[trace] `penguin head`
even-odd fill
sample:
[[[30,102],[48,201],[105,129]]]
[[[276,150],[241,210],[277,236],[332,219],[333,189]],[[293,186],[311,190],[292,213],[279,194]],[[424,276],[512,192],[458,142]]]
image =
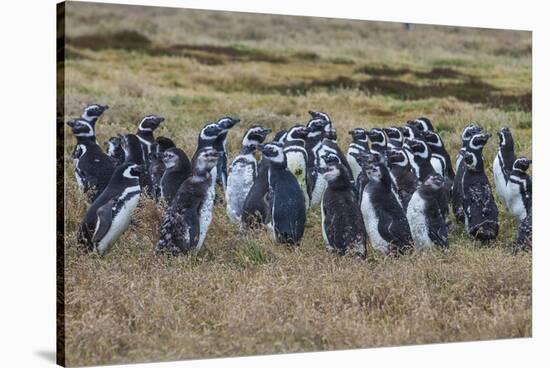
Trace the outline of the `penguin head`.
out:
[[[290,141],[293,140],[305,141],[307,138],[309,133],[309,129],[305,126],[304,125],[298,124],[289,129],[286,139]]]
[[[308,137],[311,138],[317,136],[318,136],[329,129],[330,129],[330,125],[328,121],[323,119],[313,119],[308,122],[307,127],[309,131]]]
[[[432,131],[427,130],[422,133],[422,136],[425,142],[429,145],[435,147],[442,147],[443,145],[442,141],[439,135],[436,133]]]
[[[369,165],[374,164],[383,163],[384,159],[381,154],[375,151],[372,151],[367,153],[365,152],[356,153],[354,152],[350,152],[350,155],[355,158],[358,164],[363,168],[367,168]]]
[[[515,170],[523,172],[527,172],[527,171],[532,163],[532,160],[531,160],[526,157],[519,157],[514,161],[513,166],[513,170]]]
[[[431,131],[435,131],[434,130],[432,123],[429,118],[423,117],[419,117],[413,121],[413,125],[421,132]]]
[[[170,148],[176,147],[175,143],[169,138],[161,136],[160,136],[155,139],[157,150],[157,152],[163,152]]]
[[[144,168],[142,165],[138,165],[134,163],[129,163],[121,165],[116,169],[122,171],[122,176],[128,179],[138,180],[138,183],[141,176],[144,172]]]
[[[218,120],[216,124],[224,131],[226,131],[230,129],[238,123],[240,122],[240,119],[238,118],[227,117],[223,117]]]
[[[207,147],[200,150],[198,153],[196,161],[196,169],[200,172],[210,172],[211,169],[215,167],[221,154],[221,153],[211,147]]]
[[[141,121],[138,127],[139,131],[146,131],[151,132],[157,129],[161,123],[165,120],[163,117],[155,115],[146,115]]]
[[[255,147],[262,143],[265,139],[272,130],[269,128],[265,128],[260,125],[254,125],[248,129],[243,138],[242,143],[243,147]]]
[[[421,133],[414,122],[414,121],[409,120],[406,124],[403,129],[403,135],[405,139],[416,139],[420,137]]]
[[[365,129],[361,128],[354,128],[348,132],[351,136],[353,141],[363,142],[367,142],[368,140],[367,133]]]
[[[81,118],[87,121],[94,121],[102,115],[109,107],[108,105],[92,104],[91,104],[86,107],[85,107],[81,116]]]
[[[502,147],[506,147],[504,146],[511,145],[513,148],[513,141],[512,134],[509,128],[507,127],[503,127],[498,131],[499,145]]]
[[[273,136],[272,143],[274,142],[284,144],[288,132],[284,129],[280,130]]]
[[[468,147],[472,150],[481,150],[486,144],[488,140],[491,136],[491,134],[487,133],[479,133],[474,135],[473,135],[469,142]]]
[[[93,137],[95,134],[92,124],[84,119],[75,119],[67,122],[67,125],[71,128],[74,135],[78,137]]]
[[[395,140],[401,142],[403,141],[403,133],[400,127],[384,127],[383,130],[389,139]]]
[[[383,176],[381,164],[379,163],[372,163],[367,166],[366,171],[365,171],[369,179],[373,181],[378,182],[382,181]]]
[[[326,139],[336,143],[337,139],[337,134],[336,130],[337,129],[331,128],[326,132],[325,139]]]
[[[105,142],[106,146],[107,150],[106,148],[107,154],[112,157],[115,153],[117,149],[122,148],[121,145],[121,138],[117,136],[109,138],[107,142]]]
[[[464,129],[462,133],[462,141],[465,142],[469,142],[472,137],[476,134],[481,133],[482,129],[477,123],[473,122],[469,123]]]
[[[208,141],[210,140],[214,140],[222,133],[223,129],[216,123],[207,123],[201,130],[199,139]]]
[[[386,152],[387,157],[388,165],[393,166],[407,166],[408,163],[409,165],[409,161],[408,157],[404,151],[405,150],[399,149],[392,149]]]
[[[312,119],[318,119],[326,121],[329,125],[332,125],[332,122],[328,114],[324,112],[318,111],[310,111],[312,110],[308,111],[308,112]]]
[[[342,174],[341,167],[341,163],[339,159],[336,155],[330,154],[326,154],[321,157],[325,163],[325,166],[319,167],[316,168],[316,171],[322,175],[329,183],[334,181]]]
[[[168,149],[161,154],[162,160],[166,168],[170,168],[174,167],[182,162],[182,160],[185,155],[185,154],[181,149],[174,147]]]
[[[417,139],[406,139],[404,143],[412,152],[414,156],[416,156],[424,158],[428,158],[429,152],[428,146],[427,145],[424,141]]]
[[[434,175],[429,175],[425,180],[423,184],[425,186],[432,189],[437,190],[442,188],[445,184],[445,179],[439,174],[432,174]]]
[[[258,148],[262,151],[263,157],[271,162],[278,163],[282,163],[285,161],[285,157],[282,144],[277,142],[274,142],[263,145],[259,145]]]
[[[371,128],[367,133],[369,140],[374,144],[382,146],[386,146],[387,144],[386,136],[383,130],[378,128]]]

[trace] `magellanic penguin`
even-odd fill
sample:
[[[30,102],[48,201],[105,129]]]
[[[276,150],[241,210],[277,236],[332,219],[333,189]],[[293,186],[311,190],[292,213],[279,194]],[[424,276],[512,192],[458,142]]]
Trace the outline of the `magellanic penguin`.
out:
[[[304,195],[296,179],[288,170],[282,144],[277,143],[269,143],[261,147],[264,160],[269,160],[268,180],[269,186],[268,201],[271,211],[271,219],[270,226],[273,232],[273,237],[278,243],[297,244],[301,241],[303,236],[306,218],[306,212]]]
[[[110,138],[106,143],[105,141],[106,147],[106,151],[107,155],[111,158],[116,166],[117,166],[123,163],[125,159],[125,153],[122,147],[121,138],[122,137],[116,136]]]
[[[162,136],[156,138],[154,144],[152,145],[153,151],[150,155],[149,160],[149,168],[148,170],[150,177],[152,189],[152,195],[154,199],[158,201],[160,198],[160,183],[166,167],[163,161],[163,153],[168,149],[176,147],[174,143],[171,139]]]
[[[374,248],[386,254],[396,255],[403,252],[411,247],[413,242],[409,225],[404,211],[397,197],[391,189],[391,180],[389,172],[386,166],[380,163],[371,164],[365,169],[369,179],[362,196],[361,209],[366,229],[370,242]]]
[[[440,248],[444,249],[448,248],[448,228],[445,216],[441,211],[441,207],[439,201],[445,188],[445,179],[438,174],[428,176],[428,177],[418,188],[410,199],[407,209],[407,217],[416,249],[431,248]]]
[[[403,144],[404,138],[404,136],[401,128],[397,127],[387,127],[383,128],[384,133],[385,132],[388,139],[387,147],[391,149],[392,148],[401,148]]]
[[[210,224],[211,216],[205,216],[205,211],[212,211],[211,204],[208,199],[208,193],[212,187],[212,177],[210,173],[217,163],[220,154],[215,148],[203,148],[197,154],[193,174],[182,183],[170,206],[165,213],[161,222],[160,237],[155,249],[159,253],[165,252],[173,254],[188,253],[196,253],[202,248],[207,231]]]
[[[465,170],[465,165],[462,164],[462,158],[466,152],[474,152],[481,151],[489,139],[489,135],[482,132],[481,128],[473,122],[465,128],[462,135],[463,146],[458,154],[461,158],[457,160],[455,179],[453,183],[453,189],[451,195],[451,199],[452,209],[457,222],[464,223],[463,201],[462,180]]]
[[[505,193],[506,202],[509,210],[520,222],[531,213],[532,205],[532,180],[528,172],[528,170],[532,162],[527,157],[518,157],[513,164],[511,172],[506,186]]]
[[[91,104],[84,108],[84,109],[81,115],[81,119],[83,119],[89,123],[90,123],[91,126],[95,133],[95,125],[97,121],[106,110],[109,109],[109,105]]]
[[[423,136],[424,140],[428,145],[430,149],[431,153],[431,163],[435,171],[448,180],[453,181],[455,174],[452,165],[450,157],[441,138],[439,134],[429,130],[423,132]]]
[[[355,182],[362,169],[357,160],[353,154],[357,155],[361,153],[369,153],[370,151],[368,142],[368,138],[366,130],[362,128],[356,128],[347,132],[352,136],[352,141],[348,147],[347,156],[347,160],[351,170],[352,175],[354,183]]]
[[[86,196],[92,202],[100,195],[107,186],[115,169],[115,165],[113,161],[109,156],[105,154],[101,148],[96,142],[94,131],[90,123],[82,119],[77,119],[67,122],[77,140],[77,144],[73,152],[72,157],[75,168],[75,176],[80,189]]]
[[[332,121],[328,114],[324,112],[320,111],[310,111],[312,110],[308,111],[308,112],[312,119],[318,119],[326,121],[328,123],[328,127],[330,128],[334,127],[332,125]]]
[[[258,165],[255,155],[258,145],[262,144],[266,137],[271,131],[271,129],[262,127],[261,125],[253,125],[245,134],[242,140],[242,147],[240,152],[233,160],[229,169],[225,194],[227,215],[232,223],[240,223],[244,204],[249,192],[253,185],[257,175]]]
[[[162,153],[163,162],[165,167],[166,168],[160,181],[160,198],[164,199],[168,205],[171,203],[182,183],[191,175],[192,171],[191,164],[185,152],[179,148],[170,148]]]
[[[418,187],[418,180],[410,163],[407,155],[403,149],[391,149],[387,151],[387,163],[392,180],[395,184],[399,198],[404,209],[406,210],[410,199]]]
[[[134,210],[138,203],[141,191],[140,181],[139,179],[142,172],[142,167],[132,163],[127,163],[117,167],[107,187],[93,203],[87,211],[81,224],[78,231],[77,238],[78,242],[84,246],[88,251],[96,251],[100,254],[104,254],[110,245],[115,242],[128,227]]]
[[[465,167],[461,182],[461,190],[463,194],[463,206],[465,222],[465,228],[469,235],[479,240],[488,241],[496,238],[499,230],[498,215],[498,209],[494,200],[489,182],[485,173],[483,159],[481,149],[473,152],[469,151],[465,151],[463,160]]]
[[[382,155],[375,151],[369,152],[361,152],[357,153],[353,152],[351,154],[362,169],[358,176],[354,184],[356,196],[358,203],[361,203],[362,197],[363,192],[365,187],[369,180],[366,171],[367,167],[372,164],[384,163],[385,159]]]
[[[322,157],[325,161],[325,166],[317,169],[327,182],[328,186],[323,195],[321,206],[321,218],[322,232],[326,247],[329,252],[334,252],[341,255],[348,253],[364,258],[366,257],[366,244],[367,236],[361,212],[360,206],[356,198],[355,192],[347,171],[336,156],[332,155],[326,155]]]
[[[370,150],[378,153],[384,155],[387,148],[388,139],[383,129],[377,128],[371,128],[367,133],[368,137],[370,141]]]
[[[498,133],[499,143],[499,148],[496,156],[493,162],[493,171],[496,189],[497,193],[506,206],[508,206],[506,199],[506,186],[516,158],[515,152],[514,141],[510,129],[506,127],[500,129]]]
[[[227,183],[227,159],[228,155],[227,146],[227,138],[229,130],[241,121],[237,118],[227,117],[223,117],[218,120],[216,124],[222,129],[212,146],[220,152],[221,156],[218,161],[217,168],[217,175],[216,180],[217,184],[221,185],[222,189],[225,190]]]
[[[143,162],[147,165],[149,164],[149,159],[150,155],[153,151],[152,145],[156,143],[153,133],[165,119],[163,117],[155,115],[148,115],[143,118],[138,126],[138,129],[136,135],[139,140],[141,144],[143,158]]]
[[[308,122],[307,127],[309,131],[306,143],[306,149],[308,157],[307,173],[308,177],[308,191],[310,198],[310,207],[315,207],[319,205],[325,188],[326,188],[326,182],[318,173],[316,168],[321,166],[320,152],[323,147],[323,141],[328,131],[330,131],[330,126],[328,121],[323,119],[313,119]]]
[[[143,156],[143,152],[141,144],[139,138],[134,134],[125,134],[121,136],[121,145],[125,154],[125,163],[134,163],[140,165],[145,163]]]
[[[284,145],[284,152],[287,162],[287,166],[289,170],[296,178],[304,194],[306,208],[309,208],[309,198],[307,178],[307,166],[308,158],[305,146],[309,131],[309,129],[303,125],[298,124],[289,129],[286,138]]]

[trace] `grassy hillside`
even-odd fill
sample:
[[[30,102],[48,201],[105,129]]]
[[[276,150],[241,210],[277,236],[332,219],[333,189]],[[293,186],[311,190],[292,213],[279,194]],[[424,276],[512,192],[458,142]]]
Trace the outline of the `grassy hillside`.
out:
[[[87,205],[78,191],[70,158],[75,139],[65,126],[65,246],[66,358],[69,365],[110,363],[336,349],[531,336],[531,254],[512,255],[510,245],[515,236],[516,224],[499,202],[501,230],[498,240],[487,247],[466,237],[461,226],[453,225],[449,253],[425,252],[390,260],[370,250],[367,262],[326,254],[322,241],[319,210],[309,212],[305,238],[300,248],[290,249],[274,244],[266,232],[240,236],[237,227],[229,223],[223,206],[218,204],[204,250],[198,256],[169,259],[153,255],[161,213],[150,200],[143,198],[134,223],[105,257],[83,254],[76,249],[75,233]],[[152,112],[167,118],[156,134],[170,137],[191,156],[195,148],[198,131],[203,124],[224,115],[238,115],[243,121],[229,133],[230,154],[238,152],[240,140],[248,126],[257,122],[276,129],[307,121],[307,109],[327,111],[332,117],[343,149],[349,142],[348,129],[398,124],[422,114],[431,118],[453,157],[459,149],[461,127],[474,120],[494,134],[485,150],[486,170],[492,182],[492,162],[497,149],[496,131],[502,126],[512,127],[518,153],[531,157],[531,33],[418,25],[408,32],[403,24],[76,3],[68,3],[66,25],[65,120],[78,115],[87,102],[107,103],[111,107],[97,125],[98,139],[102,142],[119,132],[134,132],[141,116]]]

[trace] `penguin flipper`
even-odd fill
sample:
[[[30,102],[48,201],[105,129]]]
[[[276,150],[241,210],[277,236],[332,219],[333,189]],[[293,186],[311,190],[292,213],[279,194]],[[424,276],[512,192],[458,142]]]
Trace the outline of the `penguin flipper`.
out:
[[[112,223],[113,215],[113,207],[116,202],[112,199],[100,207],[98,209],[96,213],[97,217],[97,222],[95,230],[92,239],[92,243],[96,244],[106,235],[110,228]]]

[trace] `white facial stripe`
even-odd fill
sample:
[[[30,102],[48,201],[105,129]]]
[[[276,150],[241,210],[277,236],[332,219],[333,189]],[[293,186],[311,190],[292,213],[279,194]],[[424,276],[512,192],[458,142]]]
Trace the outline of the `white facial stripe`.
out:
[[[123,175],[125,177],[131,179],[137,179],[138,177],[131,174],[130,171],[132,168],[136,168],[138,166],[136,165],[132,165],[130,166],[124,170]]]
[[[81,124],[86,125],[89,129],[89,131],[76,134],[75,135],[75,136],[86,137],[90,137],[95,135],[94,130],[89,122],[81,120],[76,124]]]

